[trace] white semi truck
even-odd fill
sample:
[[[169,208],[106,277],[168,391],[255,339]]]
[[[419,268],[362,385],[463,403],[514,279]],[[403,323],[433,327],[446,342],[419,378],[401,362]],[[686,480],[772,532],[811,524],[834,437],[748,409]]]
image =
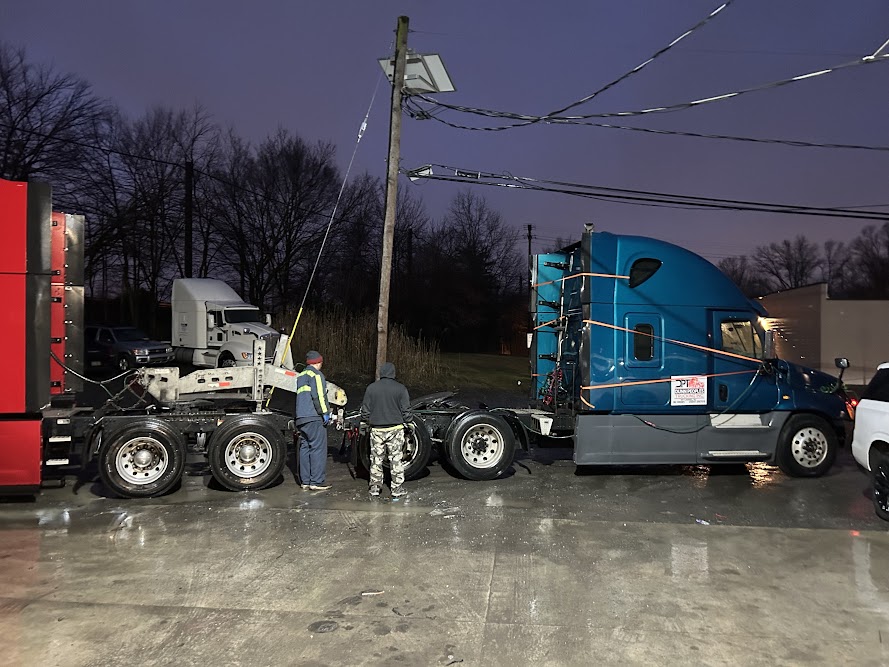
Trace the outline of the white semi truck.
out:
[[[177,361],[201,368],[253,366],[253,340],[264,340],[267,355],[274,353],[280,334],[271,327],[271,315],[261,313],[259,308],[246,302],[228,285],[220,280],[201,278],[188,278],[174,280],[172,291],[172,344],[175,349]],[[287,354],[289,362],[292,369],[292,359]]]

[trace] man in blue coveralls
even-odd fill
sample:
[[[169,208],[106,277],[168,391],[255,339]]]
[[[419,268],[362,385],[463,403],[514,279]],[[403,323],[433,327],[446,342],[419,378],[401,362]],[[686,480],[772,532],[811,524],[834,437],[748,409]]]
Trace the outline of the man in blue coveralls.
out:
[[[327,401],[327,387],[325,377],[321,371],[323,357],[318,351],[310,350],[306,356],[306,369],[297,375],[295,424],[300,434],[299,457],[299,467],[300,485],[303,490],[323,491],[332,488],[326,481],[327,437],[324,427],[330,423],[331,415]]]

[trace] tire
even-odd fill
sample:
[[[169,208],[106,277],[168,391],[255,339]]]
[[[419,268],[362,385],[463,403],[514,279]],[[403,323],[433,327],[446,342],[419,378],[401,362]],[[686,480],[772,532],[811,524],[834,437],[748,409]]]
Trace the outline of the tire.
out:
[[[100,476],[104,484],[117,495],[127,498],[156,497],[168,492],[181,478],[185,461],[185,445],[183,436],[164,421],[154,418],[146,418],[128,424],[113,432],[105,432],[98,454]]]
[[[125,372],[133,368],[133,364],[130,361],[129,357],[125,354],[119,356],[118,363],[118,368],[120,372]]]
[[[889,454],[872,448],[870,454],[870,462],[873,486],[873,501],[876,515],[881,519],[885,521],[889,521]]]
[[[485,412],[474,412],[458,417],[451,426],[445,445],[445,452],[449,463],[462,476],[471,480],[489,480],[497,477],[512,464],[515,450],[515,438],[512,430],[505,420],[498,416]]]
[[[279,478],[285,462],[287,452],[281,432],[262,418],[252,415],[246,415],[228,419],[211,437],[208,448],[208,459],[213,476],[221,485],[230,490],[239,491],[265,488]]]
[[[405,481],[415,480],[425,471],[432,453],[432,441],[428,429],[422,421],[416,420],[408,424],[412,435],[406,435],[403,456]],[[358,458],[365,471],[370,472],[370,437],[369,432],[360,437],[358,444]],[[383,462],[384,470],[389,468],[388,456]]]
[[[219,357],[217,364],[217,368],[225,368],[236,367],[236,361],[230,354],[226,353]]]
[[[796,477],[818,477],[826,473],[835,461],[839,445],[836,433],[824,419],[811,414],[800,414],[791,416],[782,429],[777,445],[776,458],[778,466],[785,474]]]

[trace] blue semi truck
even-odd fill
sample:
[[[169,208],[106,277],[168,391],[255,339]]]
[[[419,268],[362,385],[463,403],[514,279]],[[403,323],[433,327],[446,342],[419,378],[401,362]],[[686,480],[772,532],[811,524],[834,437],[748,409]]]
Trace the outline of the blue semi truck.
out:
[[[448,392],[421,397],[413,405],[415,420],[404,454],[408,479],[420,475],[433,449],[463,477],[476,480],[495,478],[512,463],[516,447],[573,445],[575,463],[599,465],[662,464],[712,464],[760,461],[776,463],[788,475],[817,477],[830,470],[854,411],[839,378],[776,358],[770,333],[763,328],[764,308],[746,298],[734,283],[706,259],[673,244],[649,238],[600,233],[587,229],[579,242],[561,250],[532,257],[530,355],[532,374],[531,408],[468,408]],[[366,438],[356,436],[355,462],[368,459]],[[847,359],[837,359],[838,369],[848,366]]]
[[[551,414],[553,432],[573,435],[574,457],[577,464],[683,464],[758,461],[774,462],[790,476],[820,476],[832,466],[852,410],[840,378],[775,358],[770,335],[762,325],[767,314],[760,305],[746,298],[737,286],[710,262],[680,247],[654,239],[594,232],[587,228],[579,242],[560,251],[534,256],[532,275],[533,332],[530,346],[536,407]],[[843,370],[849,362],[838,358],[837,367]]]

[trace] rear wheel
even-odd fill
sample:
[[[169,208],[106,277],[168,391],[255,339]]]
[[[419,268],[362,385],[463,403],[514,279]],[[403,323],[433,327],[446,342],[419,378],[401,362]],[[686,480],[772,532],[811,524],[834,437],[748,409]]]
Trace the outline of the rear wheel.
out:
[[[235,491],[264,488],[276,480],[280,475],[286,460],[286,449],[281,432],[261,418],[251,415],[231,419],[225,422],[211,437],[208,449],[208,459],[213,476],[222,486]]]
[[[418,478],[423,472],[428,464],[432,451],[432,441],[428,429],[422,421],[417,420],[408,424],[408,430],[405,434],[405,443],[402,458],[404,465],[405,480],[410,481]],[[358,442],[358,456],[364,469],[369,472],[370,466],[370,434],[362,434]],[[387,456],[383,463],[384,469],[388,469],[390,465]]]
[[[872,449],[870,455],[870,464],[872,473],[873,485],[873,499],[875,511],[878,517],[889,522],[889,452]]]
[[[182,436],[163,420],[147,418],[128,424],[116,431],[105,434],[98,456],[100,476],[106,486],[120,496],[130,498],[159,496],[170,490],[181,477],[185,459],[185,445]]]
[[[448,460],[458,473],[471,480],[489,480],[498,477],[513,461],[515,446],[515,437],[507,422],[498,416],[488,413],[471,413],[457,419],[445,444]]]
[[[836,433],[825,420],[814,415],[800,414],[791,416],[780,433],[776,457],[778,465],[782,471],[789,475],[799,477],[817,477],[826,473],[835,461],[838,447],[838,439]]]

